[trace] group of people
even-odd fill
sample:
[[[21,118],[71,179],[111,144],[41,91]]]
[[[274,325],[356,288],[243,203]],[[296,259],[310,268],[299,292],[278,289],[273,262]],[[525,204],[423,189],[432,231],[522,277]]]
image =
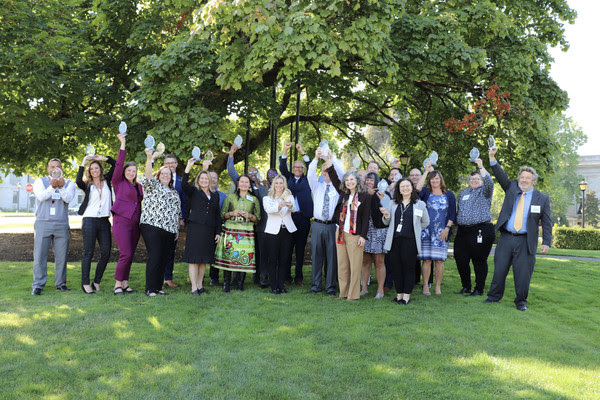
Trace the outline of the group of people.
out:
[[[253,274],[255,283],[275,294],[287,293],[286,285],[304,286],[303,268],[306,244],[311,231],[312,274],[310,292],[323,292],[352,302],[368,294],[373,264],[377,281],[375,299],[382,299],[386,291],[395,288],[394,303],[409,305],[413,289],[422,276],[422,294],[431,295],[431,274],[435,277],[434,293],[440,295],[451,230],[457,225],[454,255],[463,288],[456,293],[472,296],[483,296],[488,269],[487,259],[496,236],[490,213],[494,184],[481,159],[476,159],[477,170],[470,174],[468,187],[455,196],[445,185],[442,173],[429,162],[423,171],[411,169],[409,177],[402,177],[399,168],[393,168],[387,177],[379,177],[379,164],[372,160],[364,171],[345,170],[333,153],[317,148],[312,160],[298,143],[296,148],[303,158],[292,163],[292,172],[288,170],[288,154],[294,143],[285,143],[278,171],[270,168],[264,181],[255,166],[240,175],[234,168],[234,154],[240,147],[232,144],[227,163],[228,172],[236,188],[229,196],[218,190],[218,173],[209,170],[211,161],[203,161],[201,170],[190,183],[190,174],[197,161],[189,158],[182,177],[176,174],[178,162],[174,155],[165,156],[163,165],[154,173],[154,163],[162,154],[147,148],[144,172],[140,177],[135,162],[126,162],[126,136],[119,133],[120,147],[117,159],[97,155],[84,157],[75,184],[86,193],[80,209],[84,247],[81,288],[87,295],[98,291],[110,255],[111,237],[109,217],[113,217],[112,232],[119,250],[113,293],[119,295],[136,292],[128,284],[132,261],[141,233],[147,250],[145,295],[152,297],[167,294],[162,288],[177,285],[173,280],[173,265],[179,231],[186,226],[186,243],[182,261],[188,263],[192,294],[198,296],[206,292],[203,284],[206,267],[210,266],[210,283],[229,293],[232,284],[242,291],[247,272]],[[511,264],[514,272],[517,309],[526,310],[528,291],[534,264],[540,221],[543,227],[542,252],[546,252],[552,240],[549,197],[533,189],[538,177],[531,167],[522,167],[517,181],[510,181],[495,159],[497,148],[489,148],[491,170],[506,194],[496,228],[501,233],[495,256],[495,271],[486,302],[497,302],[503,297],[505,280]],[[62,177],[60,159],[51,159],[48,164],[48,176],[35,180],[34,191],[37,199],[35,230],[33,295],[39,295],[45,286],[47,253],[51,242],[56,259],[55,288],[66,292],[66,252],[69,240],[67,206],[74,196],[76,185]],[[101,252],[93,280],[89,279],[96,240]],[[475,271],[475,286],[471,282],[471,261]],[[223,283],[218,282],[220,269],[223,273]],[[296,260],[292,277],[292,254]],[[111,166],[105,174],[103,163]],[[321,177],[316,173],[320,163]]]

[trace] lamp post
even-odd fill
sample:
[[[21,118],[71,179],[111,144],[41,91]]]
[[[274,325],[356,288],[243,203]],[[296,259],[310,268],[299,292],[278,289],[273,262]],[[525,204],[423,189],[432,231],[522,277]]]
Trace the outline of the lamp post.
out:
[[[582,228],[585,228],[585,192],[587,188],[588,184],[584,178],[579,184],[580,189],[582,192],[581,208],[582,218]]]
[[[405,178],[406,174],[406,169],[407,167],[410,162],[411,157],[405,152],[400,156],[400,162],[403,167],[403,175]]]

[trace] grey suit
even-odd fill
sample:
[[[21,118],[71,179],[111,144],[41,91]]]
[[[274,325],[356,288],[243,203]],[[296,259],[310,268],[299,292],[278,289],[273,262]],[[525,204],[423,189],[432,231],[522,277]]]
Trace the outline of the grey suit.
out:
[[[516,296],[514,301],[517,306],[526,305],[531,278],[536,260],[535,256],[538,242],[540,219],[543,230],[543,245],[551,246],[552,237],[552,227],[550,203],[549,196],[533,189],[530,212],[527,217],[526,225],[527,233],[523,235],[514,235],[507,231],[505,226],[511,215],[514,204],[521,191],[516,180],[510,181],[506,174],[500,165],[496,163],[492,168],[493,173],[505,193],[505,199],[496,226],[496,230],[500,230],[502,233],[496,248],[494,260],[495,269],[487,299],[498,302],[503,296],[505,288],[505,280],[512,263]]]

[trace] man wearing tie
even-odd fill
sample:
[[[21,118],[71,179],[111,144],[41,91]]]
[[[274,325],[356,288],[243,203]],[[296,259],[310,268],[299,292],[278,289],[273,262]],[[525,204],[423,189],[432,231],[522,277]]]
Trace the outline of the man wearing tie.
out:
[[[496,229],[502,232],[496,248],[494,260],[495,269],[489,292],[485,303],[499,302],[504,293],[506,277],[512,263],[516,296],[514,301],[518,310],[523,311],[527,310],[527,299],[531,278],[536,260],[535,256],[537,247],[540,219],[542,224],[543,236],[541,251],[542,255],[548,251],[552,241],[552,226],[549,196],[534,189],[537,179],[537,173],[533,168],[524,166],[519,173],[518,180],[510,181],[505,172],[494,158],[498,148],[494,147],[489,149],[490,164],[494,175],[505,192],[505,199],[497,222]]]
[[[319,147],[315,153],[315,157],[308,167],[307,178],[313,194],[314,206],[311,242],[312,258],[312,283],[311,292],[316,293],[322,291],[322,272],[325,259],[327,268],[326,281],[326,291],[328,295],[336,296],[337,270],[337,254],[335,237],[336,233],[336,226],[332,219],[339,196],[338,188],[334,187],[326,170],[333,164],[335,173],[343,177],[344,171],[338,160],[333,159],[331,152],[321,168],[323,181],[319,181],[316,171],[319,160],[323,155]]]
[[[296,160],[293,165],[292,173],[290,173],[287,167],[287,154],[293,143],[289,142],[285,144],[283,153],[280,159],[280,172],[287,180],[288,188],[291,192],[296,200],[296,211],[291,215],[297,231],[293,233],[296,256],[295,276],[294,281],[297,286],[303,286],[303,274],[304,252],[311,224],[311,219],[313,216],[313,202],[310,187],[304,173],[305,166],[301,160]],[[310,159],[303,150],[301,145],[297,143],[296,147],[302,156],[304,161],[308,163]],[[291,282],[291,265],[286,282]]]

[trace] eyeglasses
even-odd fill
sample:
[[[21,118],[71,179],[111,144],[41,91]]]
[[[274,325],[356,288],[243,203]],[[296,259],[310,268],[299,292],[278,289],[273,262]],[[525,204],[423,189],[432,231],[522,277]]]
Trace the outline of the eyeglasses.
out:
[[[249,171],[248,174],[253,175],[258,174],[258,171],[254,170],[256,171]]]
[[[305,169],[304,168],[304,166],[293,166],[293,168]]]
[[[175,161],[168,161],[170,162],[165,162],[164,165],[175,165],[178,163]]]

